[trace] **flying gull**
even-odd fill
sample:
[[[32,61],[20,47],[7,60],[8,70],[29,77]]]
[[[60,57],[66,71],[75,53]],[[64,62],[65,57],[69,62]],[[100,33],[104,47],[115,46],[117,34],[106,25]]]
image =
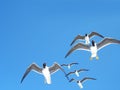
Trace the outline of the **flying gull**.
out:
[[[95,78],[87,77],[86,77],[81,80],[76,80],[73,78],[68,82],[73,82],[73,81],[77,82],[78,86],[81,88],[83,88],[83,84],[82,86],[83,82],[84,82],[88,80],[97,80]]]
[[[71,66],[79,64],[80,63],[78,63],[72,62],[74,63],[67,64],[63,64],[60,66],[67,66],[69,70],[71,67]]]
[[[88,69],[79,69],[81,70],[76,70],[72,72],[70,72],[67,74],[65,75],[67,76],[71,74],[76,74],[77,77],[79,77],[79,73],[81,72],[88,71]]]
[[[96,32],[92,32],[89,34],[85,34],[84,36],[78,35],[76,36],[70,45],[74,45],[72,44],[76,42],[75,41],[79,39],[84,40],[85,40],[85,44],[88,44],[86,45],[90,44],[90,39],[94,36],[98,36],[102,38],[103,38],[105,37],[100,34]]]
[[[88,45],[81,43],[79,43],[72,47],[68,52],[65,57],[65,58],[73,52],[73,51],[78,50],[83,50],[91,52],[91,55],[90,60],[92,60],[95,56],[98,61],[99,58],[97,54],[98,51],[104,47],[111,44],[120,44],[120,40],[110,38],[106,38],[104,39],[100,42],[99,42],[97,45],[93,39],[92,41],[92,45]]]
[[[21,84],[22,83],[24,79],[28,74],[29,72],[33,70],[34,71],[38,73],[43,75],[45,79],[45,81],[47,84],[51,84],[51,74],[52,74],[58,71],[58,70],[62,70],[66,76],[66,73],[65,72],[58,63],[55,63],[50,67],[47,66],[46,63],[43,63],[43,68],[39,67],[37,64],[33,63],[27,68],[27,69],[23,76],[21,80]]]

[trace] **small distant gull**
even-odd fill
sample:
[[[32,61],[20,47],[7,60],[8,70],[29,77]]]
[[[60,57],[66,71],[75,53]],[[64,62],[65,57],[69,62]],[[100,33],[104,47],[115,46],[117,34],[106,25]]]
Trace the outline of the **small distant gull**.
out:
[[[60,66],[67,66],[69,70],[71,67],[71,66],[79,64],[80,63],[78,63],[72,62],[74,63],[67,64],[63,64]]]
[[[76,74],[77,77],[79,77],[79,73],[81,72],[88,71],[88,69],[79,69],[81,70],[76,70],[72,72],[70,72],[67,74],[65,75],[67,76],[71,74]]]
[[[62,70],[66,76],[66,73],[65,72],[58,63],[55,63],[50,67],[47,66],[46,63],[43,63],[43,68],[40,67],[36,64],[34,63],[32,64],[28,67],[21,80],[21,84],[22,83],[24,79],[28,74],[29,72],[33,70],[34,71],[38,73],[43,75],[45,79],[45,83],[50,84],[51,84],[51,74],[52,74],[58,71],[58,70]]]
[[[76,36],[70,45],[74,45],[72,44],[76,42],[75,41],[79,39],[84,40],[85,40],[85,44],[90,44],[90,38],[92,38],[94,36],[98,36],[102,38],[103,38],[105,37],[100,34],[96,32],[92,32],[89,34],[85,34],[84,36],[78,35]]]
[[[86,77],[81,80],[76,80],[73,78],[68,82],[73,82],[73,81],[77,82],[78,86],[81,88],[83,88],[83,84],[82,86],[83,82],[84,82],[88,80],[97,80],[95,78],[87,77]]]
[[[83,50],[91,52],[91,55],[90,60],[92,60],[95,56],[97,61],[99,58],[97,54],[98,51],[104,47],[111,44],[120,44],[120,40],[110,38],[106,38],[104,39],[100,42],[99,42],[97,45],[93,39],[92,41],[92,45],[88,45],[81,43],[76,44],[76,45],[71,48],[66,55],[65,58],[69,55],[74,51],[79,50]]]

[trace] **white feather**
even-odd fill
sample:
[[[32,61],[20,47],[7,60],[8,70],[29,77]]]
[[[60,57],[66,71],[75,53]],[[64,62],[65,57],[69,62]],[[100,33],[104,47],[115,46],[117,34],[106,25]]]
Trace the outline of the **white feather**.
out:
[[[87,35],[85,38],[85,44],[90,44],[90,39]]]
[[[83,86],[81,82],[79,80],[78,86],[81,88],[83,88]]]
[[[50,69],[46,66],[47,67],[43,69],[42,72],[45,78],[47,84],[51,84],[51,76],[49,70]]]

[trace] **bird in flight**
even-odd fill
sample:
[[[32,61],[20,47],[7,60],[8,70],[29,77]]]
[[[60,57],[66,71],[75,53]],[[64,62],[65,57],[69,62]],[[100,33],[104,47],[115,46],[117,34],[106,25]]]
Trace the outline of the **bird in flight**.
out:
[[[79,77],[79,73],[81,72],[88,71],[88,69],[81,69],[77,70],[72,71],[74,72],[69,72],[69,73],[65,75],[68,76],[72,74],[76,74],[77,77]]]
[[[67,64],[63,64],[60,66],[67,66],[69,70],[71,67],[71,66],[80,64],[78,63],[74,62],[72,62],[74,63]]]
[[[45,79],[45,83],[50,84],[51,84],[51,74],[52,74],[58,71],[58,70],[62,70],[66,76],[66,73],[65,72],[58,63],[54,63],[51,67],[49,67],[45,64],[47,63],[43,63],[43,68],[39,67],[37,64],[33,63],[27,68],[27,69],[23,76],[21,80],[21,84],[22,83],[24,79],[28,74],[30,71],[34,71],[38,73],[43,75]]]
[[[76,80],[73,78],[68,82],[72,82],[75,81],[81,89],[82,87],[83,89],[83,84],[82,86],[83,82],[84,82],[88,80],[97,80],[94,78],[89,77],[85,77],[81,80]]]
[[[92,32],[89,34],[85,34],[84,36],[78,35],[76,36],[70,45],[73,45],[75,42],[76,41],[80,39],[81,40],[85,40],[85,44],[88,44],[86,45],[90,44],[90,39],[94,36],[98,36],[102,38],[103,38],[105,37],[100,34],[96,32]]]
[[[91,60],[95,57],[97,61],[99,58],[97,54],[98,51],[104,47],[111,44],[120,44],[120,40],[110,38],[106,38],[104,39],[100,42],[96,44],[94,40],[92,40],[92,45],[88,45],[81,43],[79,43],[71,48],[65,56],[65,58],[70,55],[73,51],[79,50],[83,50],[91,52],[91,55],[90,60]]]

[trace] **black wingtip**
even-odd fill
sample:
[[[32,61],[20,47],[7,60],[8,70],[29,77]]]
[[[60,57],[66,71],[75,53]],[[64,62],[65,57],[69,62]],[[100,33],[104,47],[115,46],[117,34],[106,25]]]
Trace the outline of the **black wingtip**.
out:
[[[70,50],[65,56],[66,59],[70,53]]]
[[[104,38],[106,37],[102,36],[100,37]]]
[[[22,84],[23,80],[22,81],[21,79],[20,84]]]
[[[78,62],[75,64],[80,64]]]
[[[91,71],[88,69],[86,69],[86,71]]]
[[[73,41],[70,45],[71,47],[73,45]]]
[[[65,76],[69,82],[69,80],[70,80],[68,76],[69,75],[65,75]]]
[[[66,54],[64,58],[67,58],[68,54],[67,56]]]
[[[68,81],[71,82],[76,79],[73,78]]]

